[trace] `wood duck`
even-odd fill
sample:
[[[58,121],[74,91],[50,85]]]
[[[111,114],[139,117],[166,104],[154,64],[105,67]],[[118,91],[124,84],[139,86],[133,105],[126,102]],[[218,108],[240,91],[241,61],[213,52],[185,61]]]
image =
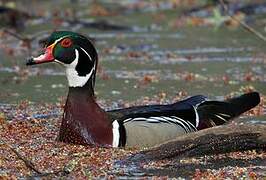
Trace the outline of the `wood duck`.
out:
[[[175,138],[184,134],[223,124],[229,120],[254,107],[261,101],[258,92],[249,93],[226,101],[210,101],[205,96],[199,95],[171,104],[165,105],[157,105],[139,106],[122,109],[118,109],[106,112],[97,104],[94,95],[94,89],[98,59],[96,50],[90,40],[84,36],[73,32],[65,31],[58,31],[52,33],[47,42],[44,52],[40,56],[31,58],[27,61],[27,65],[32,65],[51,62],[59,63],[65,67],[69,87],[69,91],[64,109],[63,117],[58,138],[59,141],[70,143],[87,145],[119,147],[151,147]]]

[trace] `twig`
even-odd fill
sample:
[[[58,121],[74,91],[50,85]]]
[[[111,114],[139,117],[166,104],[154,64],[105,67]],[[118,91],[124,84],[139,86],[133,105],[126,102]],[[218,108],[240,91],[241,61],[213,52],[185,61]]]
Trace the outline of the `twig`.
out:
[[[14,32],[8,29],[3,29],[3,32],[8,34],[19,40],[25,41],[29,41],[31,42],[40,36],[45,35],[49,36],[47,35],[49,34],[53,31],[41,31],[34,34],[28,35],[22,35],[16,32]]]
[[[242,25],[245,29],[257,36],[257,37],[265,42],[266,42],[266,37],[261,34],[261,33],[257,31],[253,28],[248,25],[244,22],[239,20],[233,16],[231,15],[230,14],[227,6],[224,2],[224,0],[219,0],[220,2],[220,3],[227,14],[231,19],[237,22]]]
[[[23,36],[19,34],[14,32],[7,29],[4,29],[3,32],[12,36],[19,40],[24,40],[27,39]]]
[[[29,176],[25,179],[30,179],[41,178],[49,176],[57,176],[62,175],[63,176],[67,174],[63,171],[61,170],[58,170],[58,171],[43,173],[40,174]]]
[[[7,146],[15,153],[17,157],[25,163],[26,167],[27,167],[32,170],[38,174],[44,174],[36,168],[35,167],[33,163],[29,160],[24,157],[13,147],[5,142],[3,143]]]
[[[61,173],[63,174],[61,175],[65,175],[66,173],[65,171],[61,170],[54,171],[50,172],[42,172],[36,168],[35,167],[33,163],[18,152],[13,146],[2,140],[1,139],[0,144],[2,144],[6,146],[14,152],[19,159],[23,161],[27,168],[28,168],[36,173],[35,175],[27,177],[29,178],[46,177],[46,176],[57,175]]]

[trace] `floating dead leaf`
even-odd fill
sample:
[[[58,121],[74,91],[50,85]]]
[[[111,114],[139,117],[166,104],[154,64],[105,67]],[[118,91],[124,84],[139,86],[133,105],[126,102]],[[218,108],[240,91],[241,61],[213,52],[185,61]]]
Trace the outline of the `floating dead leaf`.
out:
[[[254,81],[254,79],[255,81],[254,76],[252,72],[249,72],[244,75],[244,80],[247,81]]]
[[[112,13],[99,3],[95,1],[94,1],[92,5],[90,7],[90,15],[93,16],[109,16],[113,14],[114,13]]]
[[[21,101],[18,106],[19,109],[25,109],[29,106],[30,102],[27,100],[23,100],[25,101]]]
[[[77,165],[79,161],[79,158],[75,158],[71,160],[64,166],[64,167],[63,171],[67,173],[71,173],[75,168]]]
[[[97,71],[97,75],[103,80],[109,80],[111,78],[106,72],[102,65],[100,65],[102,64],[98,65]]]
[[[13,48],[5,47],[7,48],[4,48],[5,53],[10,56],[14,56],[15,53]]]
[[[225,25],[231,28],[236,28],[240,26],[240,22],[243,22],[245,19],[246,15],[243,13],[239,11],[234,14],[236,15],[233,15],[233,18],[229,18],[229,19],[225,21]]]
[[[138,52],[130,51],[132,52],[128,52],[127,55],[128,58],[138,58],[143,56],[143,53],[142,52]]]
[[[225,74],[222,78],[222,79],[224,83],[224,84],[228,85],[230,80],[230,78],[226,75]]]
[[[248,176],[251,177],[249,178],[253,180],[258,179],[257,176],[258,175],[254,172],[252,171],[248,173]]]
[[[167,95],[165,92],[160,92],[158,95],[160,99],[165,99]]]
[[[166,55],[166,56],[168,59],[173,58],[177,58],[177,55],[171,52],[167,52]]]
[[[165,21],[166,17],[167,18],[165,14],[163,13],[155,13],[157,14],[153,14],[152,17],[155,22],[159,23]]]
[[[2,125],[6,123],[6,119],[4,113],[0,113],[0,125]]]
[[[196,79],[196,77],[194,73],[192,73],[188,72],[184,74],[184,80],[188,81],[192,81]]]
[[[206,20],[204,18],[196,17],[189,17],[191,18],[187,18],[187,23],[188,25],[197,26],[205,25],[206,24]]]
[[[159,81],[159,77],[155,75],[145,75],[140,81],[139,79],[139,84],[142,85],[146,85],[151,83],[158,82]]]
[[[249,93],[255,91],[255,88],[253,86],[249,85],[247,86],[241,86],[241,88],[239,90],[240,92],[245,93]]]

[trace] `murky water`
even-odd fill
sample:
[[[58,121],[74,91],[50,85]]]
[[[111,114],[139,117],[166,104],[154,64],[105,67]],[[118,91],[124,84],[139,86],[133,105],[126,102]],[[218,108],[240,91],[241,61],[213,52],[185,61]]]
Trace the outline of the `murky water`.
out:
[[[266,94],[266,67],[264,49],[265,44],[249,33],[240,28],[232,30],[225,27],[216,28],[210,27],[190,27],[174,28],[168,24],[178,16],[177,12],[167,11],[168,23],[164,21],[159,23],[154,22],[154,14],[144,10],[145,14],[135,14],[129,11],[127,15],[118,15],[109,18],[111,22],[130,27],[130,30],[118,31],[103,31],[78,27],[78,31],[83,33],[94,39],[99,55],[99,69],[96,85],[97,98],[115,102],[124,101],[133,101],[146,96],[152,97],[164,91],[169,99],[184,90],[188,95],[203,94],[213,98],[221,97],[232,92],[240,92],[243,87],[250,86],[262,94]],[[0,40],[7,46],[15,49],[13,56],[7,54],[7,50],[1,49],[0,68],[0,103],[17,103],[23,100],[29,100],[37,103],[44,102],[56,102],[67,95],[67,85],[63,67],[54,64],[42,65],[35,67],[26,67],[25,62],[30,53],[18,46],[17,40],[11,37]],[[32,28],[25,29],[24,34],[35,34],[41,31],[50,30],[54,25],[48,23],[49,18],[36,20],[29,24]],[[43,34],[33,41],[31,54],[38,54],[39,50],[37,40],[44,36]],[[89,19],[84,12],[79,15],[84,19]],[[71,26],[64,24],[61,28],[69,30]],[[48,22],[46,26],[39,22]]]

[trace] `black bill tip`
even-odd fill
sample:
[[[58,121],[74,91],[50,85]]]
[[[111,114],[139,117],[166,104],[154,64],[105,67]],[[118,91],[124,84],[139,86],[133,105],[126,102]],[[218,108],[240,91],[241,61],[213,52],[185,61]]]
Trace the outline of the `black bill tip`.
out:
[[[35,65],[36,63],[33,58],[29,58],[26,62],[27,67],[28,66],[31,65]]]

